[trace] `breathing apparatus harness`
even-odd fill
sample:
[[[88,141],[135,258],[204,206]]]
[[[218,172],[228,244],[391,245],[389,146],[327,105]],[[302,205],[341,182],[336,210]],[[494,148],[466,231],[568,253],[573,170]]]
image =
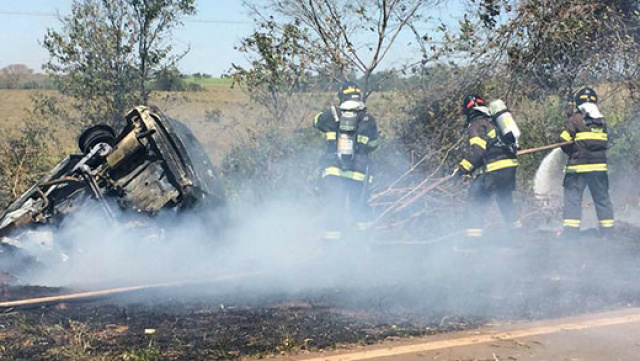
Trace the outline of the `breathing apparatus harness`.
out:
[[[587,126],[592,127],[590,126],[599,127],[603,127],[604,123],[604,117],[597,107],[597,104],[589,102],[585,102],[577,106],[578,110],[580,111],[583,116],[584,121]]]
[[[340,161],[342,169],[350,169],[353,163],[357,149],[357,131],[358,125],[362,118],[366,110],[366,106],[361,100],[349,100],[342,102],[338,107],[334,106],[330,109],[336,122],[338,123],[336,155]]]

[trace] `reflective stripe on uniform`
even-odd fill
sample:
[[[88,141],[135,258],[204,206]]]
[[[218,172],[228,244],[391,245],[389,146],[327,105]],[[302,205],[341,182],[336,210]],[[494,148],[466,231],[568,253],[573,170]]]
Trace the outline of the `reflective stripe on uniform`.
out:
[[[369,141],[369,137],[364,135],[358,134],[357,137],[357,142],[363,144],[367,144]]]
[[[496,131],[497,130],[493,129],[487,133],[487,135],[488,137],[494,139],[492,138],[496,138]]]
[[[491,172],[506,168],[515,167],[519,165],[518,160],[509,158],[510,159],[505,159],[486,164],[486,173]]]
[[[321,112],[317,114],[314,118],[313,122],[314,126],[316,126],[320,117],[322,114],[322,112]]]
[[[342,234],[340,231],[326,231],[325,233],[324,231],[323,238],[326,240],[337,240],[341,238]]]
[[[483,149],[483,150],[487,148],[486,147],[487,142],[483,139],[480,137],[476,136],[469,139],[469,142],[471,146],[476,145]]]
[[[608,168],[606,163],[598,163],[596,164],[589,164],[573,165],[567,166],[563,169],[565,173],[578,173],[601,172],[607,172]]]
[[[347,88],[342,91],[342,94],[361,93],[360,89],[354,88]]]
[[[578,228],[580,228],[581,224],[581,220],[577,219],[564,219],[563,222],[563,227]]]
[[[575,140],[577,141],[588,140],[607,141],[608,139],[607,133],[589,132],[580,132],[576,134]]]
[[[603,228],[609,228],[614,227],[614,220],[612,219],[603,219],[599,221],[599,226]]]
[[[580,228],[581,224],[581,220],[573,219],[564,219],[563,222],[563,227],[578,228]]]
[[[482,237],[483,233],[483,229],[467,229],[466,231],[466,235],[469,237]]]
[[[325,139],[328,140],[336,140],[337,138],[337,133],[335,132],[326,132],[325,135]]]
[[[586,94],[584,94],[580,96],[579,99],[584,100],[588,99],[592,101],[592,102],[596,102],[596,97],[594,96],[590,96]]]
[[[464,159],[459,163],[462,168],[467,171],[471,171],[473,168],[473,164],[467,160],[465,159]]]
[[[572,138],[570,134],[567,130],[565,130],[560,134],[560,138],[566,142],[568,142],[572,140]]]
[[[354,171],[349,171],[343,170],[337,167],[327,167],[323,172],[322,177],[331,176],[336,176],[346,178],[357,181],[365,181],[365,174],[360,172]]]

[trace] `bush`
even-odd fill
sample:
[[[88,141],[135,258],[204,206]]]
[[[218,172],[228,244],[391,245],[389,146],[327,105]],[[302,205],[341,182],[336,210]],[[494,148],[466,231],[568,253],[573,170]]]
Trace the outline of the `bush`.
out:
[[[158,73],[153,83],[153,90],[162,91],[184,91],[186,88],[186,83],[178,69],[174,68],[164,69]]]
[[[319,160],[322,148],[322,136],[314,129],[305,129],[299,132],[292,132],[277,128],[268,128],[256,130],[247,130],[246,138],[237,143],[222,160],[222,174],[226,183],[227,195],[230,199],[236,198],[241,194],[248,196],[253,201],[259,201],[264,199],[264,195],[274,196],[300,196],[304,194],[310,195],[313,191],[313,187],[318,174]]]

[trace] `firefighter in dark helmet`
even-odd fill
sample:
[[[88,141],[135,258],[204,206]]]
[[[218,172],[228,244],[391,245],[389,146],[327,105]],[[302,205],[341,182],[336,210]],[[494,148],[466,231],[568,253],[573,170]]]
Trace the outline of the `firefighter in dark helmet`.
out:
[[[321,159],[320,180],[320,190],[327,206],[328,217],[324,235],[324,239],[341,239],[344,231],[349,228],[348,220],[352,220],[359,229],[364,230],[368,224],[368,184],[371,180],[369,154],[378,147],[378,132],[375,119],[367,112],[361,88],[355,83],[350,81],[342,84],[337,95],[341,104],[332,107],[316,115],[313,121],[314,127],[323,132],[325,141],[325,150]]]
[[[505,220],[511,229],[520,228],[521,224],[514,207],[512,192],[515,188],[518,162],[516,155],[516,146],[505,141],[493,121],[484,100],[479,95],[469,95],[463,100],[462,109],[466,117],[470,150],[463,160],[459,163],[458,174],[468,175],[473,177],[468,195],[468,202],[465,217],[467,225],[466,233],[468,237],[474,238],[483,236],[484,215],[488,204],[494,196]]]
[[[608,147],[607,127],[603,116],[598,109],[598,96],[592,88],[583,88],[576,93],[575,98],[576,111],[567,119],[564,129],[560,135],[561,141],[573,143],[562,148],[569,158],[565,168],[564,189],[564,204],[563,235],[570,237],[578,233],[581,226],[581,217],[582,199],[585,188],[589,188],[594,202],[599,222],[599,228],[602,234],[610,233],[613,229],[614,223],[613,207],[609,196],[608,171],[606,152]]]

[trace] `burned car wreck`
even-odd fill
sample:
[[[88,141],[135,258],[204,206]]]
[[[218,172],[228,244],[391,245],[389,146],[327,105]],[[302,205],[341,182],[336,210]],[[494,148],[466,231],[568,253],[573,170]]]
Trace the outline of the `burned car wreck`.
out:
[[[127,213],[154,215],[166,210],[174,212],[201,207],[216,209],[224,205],[224,199],[212,166],[203,148],[189,129],[180,122],[165,115],[156,108],[140,106],[131,110],[125,117],[126,124],[118,136],[111,127],[104,125],[93,126],[82,133],[77,141],[82,154],[73,154],[64,159],[14,202],[0,216],[0,272],[6,271],[25,247],[24,243],[29,235],[41,228],[54,229],[70,215],[85,211],[88,207],[100,208],[105,217],[117,224],[120,216]]]

